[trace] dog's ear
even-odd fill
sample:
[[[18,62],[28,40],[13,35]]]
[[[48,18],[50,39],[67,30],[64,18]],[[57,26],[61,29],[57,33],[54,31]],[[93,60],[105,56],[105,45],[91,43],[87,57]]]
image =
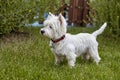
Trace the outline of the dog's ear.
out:
[[[53,17],[54,15],[50,12],[49,11],[49,16]]]
[[[52,15],[51,11],[50,13],[49,11],[49,15]]]
[[[66,29],[67,23],[65,19],[62,15],[61,12],[58,16],[58,19],[60,23],[60,26],[62,29],[63,30],[62,33],[66,33]]]
[[[65,26],[66,28],[67,24],[65,18],[63,17],[61,13],[58,15],[58,19],[59,21],[61,26]]]
[[[62,24],[64,20],[64,18],[61,13],[60,13],[58,17],[60,23],[62,26]]]
[[[47,19],[51,19],[49,18],[54,17],[54,15],[50,12],[49,11],[47,18]]]

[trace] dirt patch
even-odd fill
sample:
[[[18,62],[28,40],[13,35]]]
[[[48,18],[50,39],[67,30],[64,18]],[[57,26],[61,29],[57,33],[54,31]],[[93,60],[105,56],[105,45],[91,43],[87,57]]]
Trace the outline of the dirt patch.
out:
[[[0,35],[0,43],[3,42],[4,43],[5,41],[5,43],[7,42],[10,43],[8,42],[12,43],[16,41],[20,42],[29,38],[30,38],[30,33],[26,32],[11,32],[10,34]]]

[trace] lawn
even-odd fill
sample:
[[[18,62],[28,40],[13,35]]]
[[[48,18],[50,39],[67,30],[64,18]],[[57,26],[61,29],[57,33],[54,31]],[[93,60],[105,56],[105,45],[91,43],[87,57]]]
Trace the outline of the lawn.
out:
[[[39,34],[39,28],[35,28],[27,30],[32,32],[26,36],[20,36],[12,35],[9,39],[7,38],[1,38],[0,43],[0,80],[119,80],[120,78],[120,41],[119,43],[120,38],[114,39],[116,38],[112,38],[109,34],[109,36],[104,35],[104,33],[99,36],[98,37],[97,39],[99,43],[99,53],[102,59],[99,65],[97,65],[91,60],[88,62],[83,61],[81,58],[78,58],[76,64],[74,68],[70,69],[67,64],[67,62],[66,60],[59,66],[54,65],[54,57],[48,45],[49,45],[49,39],[44,37],[43,36]],[[81,28],[75,27],[77,28],[69,28],[68,31],[69,32],[73,34],[75,34],[81,32],[92,32],[96,29],[94,28]]]

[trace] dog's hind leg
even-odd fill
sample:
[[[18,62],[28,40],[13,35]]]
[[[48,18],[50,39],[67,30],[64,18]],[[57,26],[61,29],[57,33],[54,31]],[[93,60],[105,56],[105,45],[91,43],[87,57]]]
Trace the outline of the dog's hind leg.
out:
[[[91,47],[89,50],[89,52],[91,56],[94,60],[96,63],[97,64],[100,62],[101,58],[99,56],[98,52],[98,48],[96,47]]]

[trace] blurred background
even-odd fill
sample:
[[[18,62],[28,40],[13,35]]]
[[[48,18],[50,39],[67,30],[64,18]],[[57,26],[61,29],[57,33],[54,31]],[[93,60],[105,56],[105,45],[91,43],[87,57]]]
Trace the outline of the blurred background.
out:
[[[52,12],[52,13],[57,15],[60,13],[62,13],[66,19],[66,20],[70,26],[90,27],[94,26],[94,27],[102,25],[105,22],[107,22],[109,27],[108,32],[114,34],[118,36],[120,35],[120,4],[119,0],[0,0],[0,34],[4,34],[9,33],[13,31],[18,31],[22,30],[23,31],[25,26],[43,26],[42,24],[45,18],[47,17],[48,13],[48,12]]]

